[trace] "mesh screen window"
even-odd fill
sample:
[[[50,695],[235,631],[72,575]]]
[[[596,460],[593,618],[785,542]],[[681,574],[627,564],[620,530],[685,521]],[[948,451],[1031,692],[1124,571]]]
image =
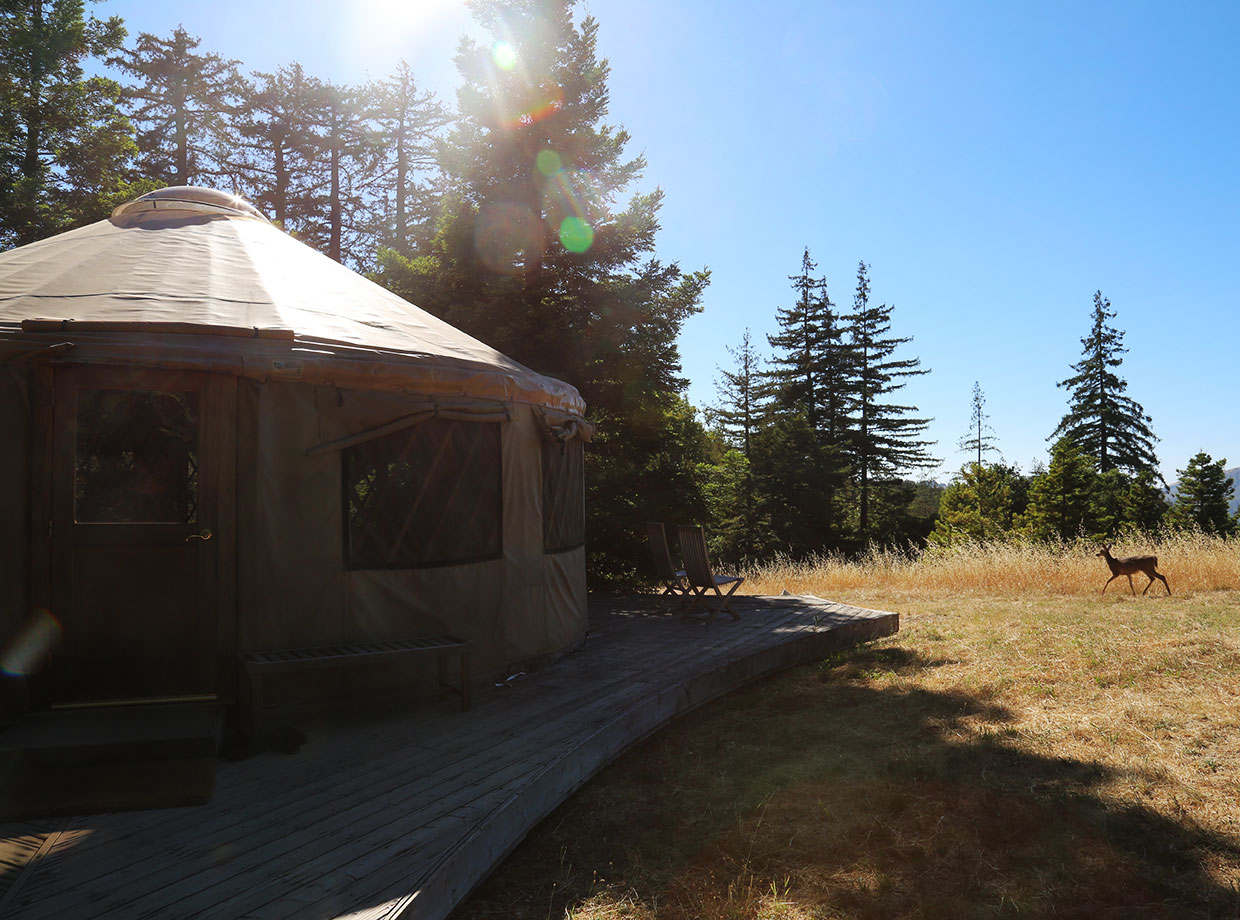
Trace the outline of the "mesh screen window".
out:
[[[502,506],[500,424],[433,420],[345,449],[342,459],[346,510],[345,561],[350,569],[399,569],[455,564],[498,558],[502,553]]]
[[[565,443],[543,442],[542,453],[544,553],[556,553],[584,545],[584,454],[582,441],[573,439]]]

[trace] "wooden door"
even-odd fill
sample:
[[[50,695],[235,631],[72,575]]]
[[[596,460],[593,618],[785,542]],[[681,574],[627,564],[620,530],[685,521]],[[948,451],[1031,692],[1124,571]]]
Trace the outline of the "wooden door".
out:
[[[102,368],[61,368],[55,371],[51,463],[51,607],[62,628],[61,642],[53,657],[48,689],[51,705],[75,705],[116,701],[199,699],[216,696],[220,677],[220,548],[232,542],[221,538],[220,487],[227,427],[226,393],[209,374]]]

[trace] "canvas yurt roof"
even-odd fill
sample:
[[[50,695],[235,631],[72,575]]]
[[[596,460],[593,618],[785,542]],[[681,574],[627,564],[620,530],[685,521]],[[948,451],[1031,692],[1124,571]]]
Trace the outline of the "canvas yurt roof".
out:
[[[536,373],[285,234],[240,198],[210,189],[179,186],[152,192],[117,208],[108,219],[0,254],[0,346],[72,350],[72,361],[224,371],[258,379],[281,379],[339,386],[520,401],[579,416],[585,407],[574,387]]]

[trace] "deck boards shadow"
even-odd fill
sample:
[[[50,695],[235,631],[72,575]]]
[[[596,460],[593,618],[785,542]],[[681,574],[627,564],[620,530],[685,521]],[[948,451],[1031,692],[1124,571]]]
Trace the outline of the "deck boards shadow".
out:
[[[213,801],[193,807],[0,824],[0,915],[28,920],[57,917],[198,918],[248,917],[371,920],[444,917],[513,849],[531,828],[609,761],[676,717],[752,679],[899,630],[898,616],[807,597],[736,597],[741,620],[688,618],[658,613],[651,598],[592,599],[589,637],[581,650],[504,686],[479,686],[471,712],[462,713],[449,703],[398,713],[330,719],[308,727],[308,740],[296,755],[262,754],[239,762],[220,762]]]

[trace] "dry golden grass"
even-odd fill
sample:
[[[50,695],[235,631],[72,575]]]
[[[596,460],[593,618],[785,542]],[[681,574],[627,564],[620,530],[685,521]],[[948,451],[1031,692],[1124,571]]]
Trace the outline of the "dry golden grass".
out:
[[[920,560],[880,554],[862,564],[783,565],[749,573],[755,593],[810,593],[901,614],[901,634],[741,689],[679,721],[613,764],[547,820],[457,915],[459,920],[488,917],[786,920],[817,918],[1096,917],[1240,917],[1240,544],[1193,537],[1157,544],[1132,541],[1115,547],[1116,554],[1156,553],[1174,591],[1132,596],[1123,577],[1099,594],[1109,572],[1088,545],[1047,550],[1022,544],[931,555]]]
[[[932,548],[920,554],[878,550],[857,561],[829,557],[800,562],[778,562],[751,570],[743,590],[753,594],[776,594],[785,589],[792,593],[834,596],[841,592],[881,585],[887,590],[948,591],[970,594],[1032,592],[1058,594],[1088,594],[1100,592],[1110,574],[1103,560],[1096,557],[1100,545],[1087,541],[1053,544],[1016,540],[979,545],[967,544],[945,549]],[[1140,535],[1129,536],[1112,547],[1113,556],[1157,555],[1160,571],[1167,577],[1173,591],[1203,591],[1240,588],[1240,543],[1198,533],[1183,533],[1161,539]],[[1127,579],[1121,576],[1107,590],[1129,592]],[[1147,579],[1139,574],[1132,579],[1136,591],[1141,592]],[[1162,583],[1156,581],[1149,591],[1163,593]]]

